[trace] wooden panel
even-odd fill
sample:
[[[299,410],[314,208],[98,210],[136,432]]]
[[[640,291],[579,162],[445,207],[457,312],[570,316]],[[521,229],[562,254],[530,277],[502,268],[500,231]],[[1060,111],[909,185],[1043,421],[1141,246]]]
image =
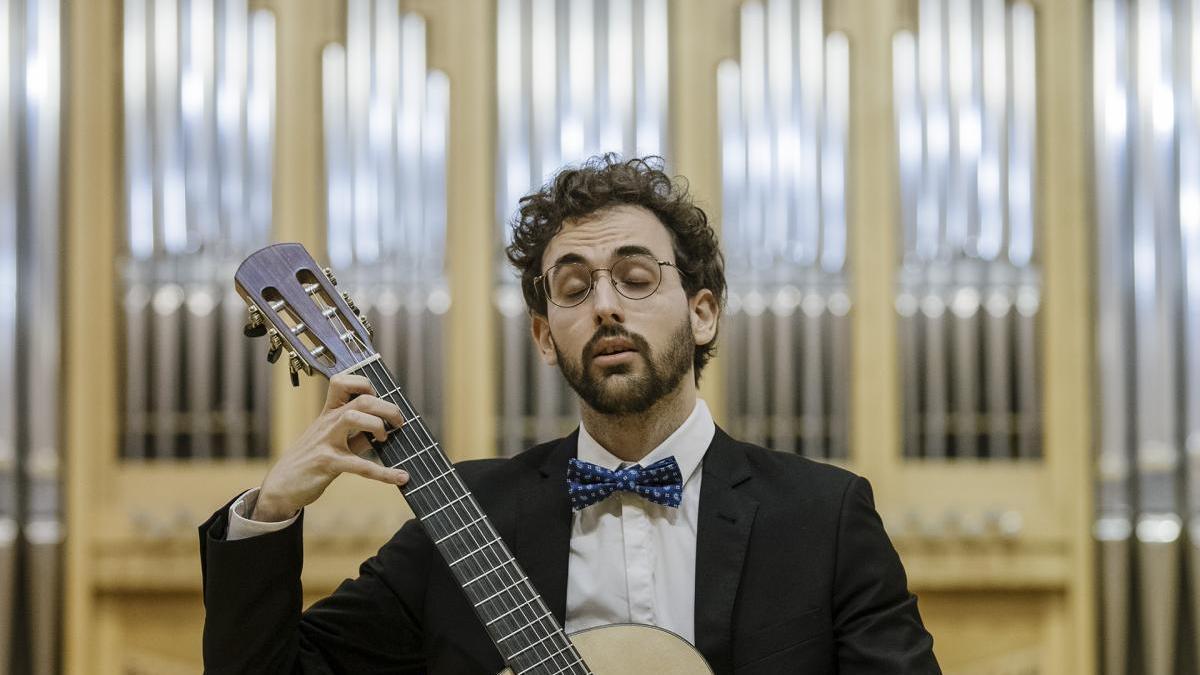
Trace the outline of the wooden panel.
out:
[[[494,315],[492,305],[497,241],[494,203],[496,123],[495,112],[495,7],[491,0],[404,0],[400,6],[426,16],[428,35],[428,66],[445,71],[450,82],[449,152],[447,158],[447,266],[453,302],[447,320],[445,433],[444,448],[454,461],[494,456],[497,398]]]
[[[670,4],[670,139],[671,173],[686,176],[697,205],[704,209],[715,229],[720,233],[722,208],[716,80],[717,65],[725,58],[736,58],[738,54],[738,28],[739,0],[707,0],[703,2],[676,0]],[[700,384],[700,392],[718,423],[725,417],[725,369],[720,362],[721,344],[719,335],[716,356],[706,368]]]
[[[157,593],[150,595],[130,595],[110,598],[116,607],[113,618],[119,625],[120,649],[118,659],[119,672],[128,675],[154,674],[169,675],[198,672],[202,670],[201,643],[203,620],[203,606],[199,595],[195,593]]]
[[[63,407],[66,466],[67,535],[65,553],[64,669],[71,673],[86,673],[96,653],[97,635],[90,577],[89,531],[93,524],[90,515],[107,487],[105,458],[115,458],[118,418],[119,369],[114,259],[116,251],[121,183],[117,172],[120,143],[120,2],[106,0],[73,4],[63,14],[65,80],[64,93],[64,262]]]
[[[1054,512],[1067,526],[1064,537],[1071,551],[1072,582],[1066,588],[1066,600],[1060,609],[1065,650],[1062,672],[1096,673],[1096,577],[1090,526],[1092,511],[1092,436],[1093,422],[1091,284],[1092,266],[1090,170],[1090,3],[1079,1],[1046,0],[1034,3],[1037,10],[1038,92],[1038,218],[1043,235],[1045,284],[1043,351],[1045,358],[1043,384],[1046,461],[1053,481],[1046,488],[1054,500]]]
[[[1002,675],[1010,673],[1031,673],[1088,672],[1051,670],[1053,645],[1045,637],[1053,617],[1052,605],[1065,602],[1060,594],[1002,592],[970,592],[922,594],[919,599],[921,613],[935,638],[935,649],[945,675]]]

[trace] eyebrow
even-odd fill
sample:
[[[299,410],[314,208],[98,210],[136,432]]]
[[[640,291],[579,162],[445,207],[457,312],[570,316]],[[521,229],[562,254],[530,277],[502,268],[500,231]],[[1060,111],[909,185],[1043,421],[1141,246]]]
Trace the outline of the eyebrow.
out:
[[[617,249],[612,256],[614,259],[637,254],[644,254],[657,258],[653,252],[645,246],[639,245],[623,245]],[[586,263],[585,258],[577,253],[569,252],[558,257],[553,264],[572,263]]]

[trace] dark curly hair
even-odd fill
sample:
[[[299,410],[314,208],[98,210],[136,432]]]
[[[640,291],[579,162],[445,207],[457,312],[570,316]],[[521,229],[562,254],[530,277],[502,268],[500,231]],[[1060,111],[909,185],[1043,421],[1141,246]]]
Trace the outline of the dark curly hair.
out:
[[[522,290],[530,312],[546,316],[547,300],[532,281],[542,272],[543,254],[551,239],[559,233],[566,221],[583,218],[619,204],[639,206],[653,213],[670,232],[676,263],[686,272],[679,278],[689,299],[702,289],[709,289],[715,296],[720,307],[724,307],[726,287],[723,256],[705,212],[694,204],[685,178],[674,180],[663,171],[664,160],[655,156],[622,161],[615,153],[591,158],[578,167],[569,167],[561,171],[538,191],[521,198],[519,209],[512,222],[513,241],[506,249],[507,258],[520,273]],[[695,346],[693,362],[697,382],[704,366],[715,352],[716,336],[708,344]]]

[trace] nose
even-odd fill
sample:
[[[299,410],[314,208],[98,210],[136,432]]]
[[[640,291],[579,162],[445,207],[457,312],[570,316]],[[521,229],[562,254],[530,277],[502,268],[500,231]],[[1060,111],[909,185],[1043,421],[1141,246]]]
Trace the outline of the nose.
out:
[[[591,294],[592,308],[594,322],[597,327],[607,322],[623,323],[624,319],[622,297],[616,291],[611,281],[611,273],[606,270],[597,270],[594,279],[594,286]],[[602,273],[605,278],[600,277]]]

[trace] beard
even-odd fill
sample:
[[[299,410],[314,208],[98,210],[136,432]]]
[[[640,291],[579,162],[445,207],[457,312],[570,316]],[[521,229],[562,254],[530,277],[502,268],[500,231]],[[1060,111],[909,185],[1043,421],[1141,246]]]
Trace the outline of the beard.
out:
[[[685,317],[660,354],[656,353],[642,336],[630,333],[619,325],[607,324],[601,327],[583,348],[579,359],[566,358],[555,343],[555,349],[564,378],[581,399],[596,412],[609,415],[643,413],[678,388],[683,378],[691,370],[695,346],[690,321]],[[606,368],[598,375],[593,374],[594,347],[602,338],[619,338],[628,339],[636,349],[636,357],[645,366],[637,373],[637,362],[619,364]]]

